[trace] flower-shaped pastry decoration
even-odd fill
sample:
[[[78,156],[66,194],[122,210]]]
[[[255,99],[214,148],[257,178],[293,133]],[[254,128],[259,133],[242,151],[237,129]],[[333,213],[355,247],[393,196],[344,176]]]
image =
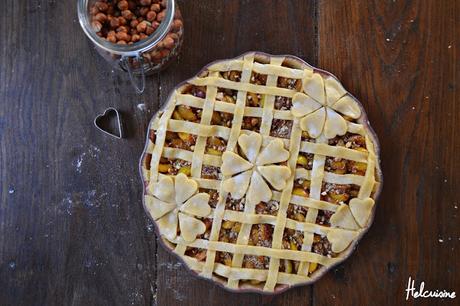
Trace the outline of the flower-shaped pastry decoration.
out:
[[[244,157],[230,151],[225,151],[222,157],[223,161],[221,169],[223,175],[231,177],[224,180],[222,186],[224,191],[231,193],[232,197],[236,199],[241,199],[245,194],[247,204],[257,204],[262,201],[267,203],[272,197],[272,192],[268,183],[276,190],[281,190],[286,187],[287,181],[291,174],[289,167],[275,164],[287,161],[289,157],[289,152],[284,148],[284,144],[282,140],[278,139],[271,140],[268,145],[261,149],[262,145],[262,136],[257,133],[253,132],[248,135],[242,134],[238,139],[238,145]]]
[[[341,116],[344,115],[357,120],[361,115],[361,110],[357,102],[352,98],[335,78],[331,77],[324,78],[318,73],[314,73],[303,80],[303,92],[297,93],[293,96],[293,106],[291,110],[292,114],[296,117],[301,118],[300,123],[302,130],[307,131],[311,137],[316,138],[322,134],[328,139],[333,138],[338,135],[344,135],[347,130],[347,121]]]
[[[181,235],[184,240],[191,242],[195,240],[197,235],[203,234],[206,230],[205,224],[200,220],[197,219],[193,216],[204,217],[210,215],[211,209],[208,203],[210,198],[209,194],[203,193],[197,193],[198,189],[198,184],[192,179],[187,178],[186,174],[179,174],[173,179],[167,176],[162,176],[159,180],[153,187],[153,196],[147,195],[145,203],[148,210],[152,217],[156,222],[162,235],[171,240],[175,239],[177,235],[177,229],[178,223],[181,231]]]

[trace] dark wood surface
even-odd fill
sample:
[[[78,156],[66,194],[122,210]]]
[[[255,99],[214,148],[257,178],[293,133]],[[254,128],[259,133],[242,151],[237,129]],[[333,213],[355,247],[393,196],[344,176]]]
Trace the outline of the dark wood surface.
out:
[[[460,297],[452,301],[430,299],[405,301],[405,289],[409,276],[425,283],[428,289],[454,290],[460,295],[459,247],[460,241],[459,211],[460,159],[458,79],[459,71],[460,3],[456,1],[259,1],[188,0],[179,2],[185,19],[186,35],[181,56],[165,72],[149,78],[146,92],[141,96],[135,95],[126,75],[111,70],[85,37],[78,24],[75,1],[33,0],[5,0],[0,16],[0,305],[393,305],[404,304],[423,305],[460,304]],[[361,100],[380,139],[385,183],[373,226],[351,257],[312,286],[295,288],[275,297],[253,294],[235,294],[193,276],[158,244],[153,229],[142,208],[141,187],[137,163],[142,151],[148,122],[175,84],[191,76],[211,60],[233,57],[251,49],[276,54],[293,54],[338,76],[348,90]],[[107,137],[93,127],[92,120],[109,105],[121,110],[127,137],[121,141]]]

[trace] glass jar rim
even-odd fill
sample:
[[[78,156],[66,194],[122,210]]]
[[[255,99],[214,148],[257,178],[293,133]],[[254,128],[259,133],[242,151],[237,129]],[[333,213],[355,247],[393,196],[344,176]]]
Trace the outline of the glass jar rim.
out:
[[[145,39],[130,45],[121,45],[112,43],[98,36],[91,26],[88,7],[89,0],[78,0],[78,16],[80,24],[87,37],[98,47],[108,52],[119,55],[126,56],[137,56],[141,53],[151,48],[162,40],[166,35],[173,21],[175,13],[175,0],[167,0],[168,4],[166,8],[166,13],[165,17],[158,28],[154,32],[152,35]]]

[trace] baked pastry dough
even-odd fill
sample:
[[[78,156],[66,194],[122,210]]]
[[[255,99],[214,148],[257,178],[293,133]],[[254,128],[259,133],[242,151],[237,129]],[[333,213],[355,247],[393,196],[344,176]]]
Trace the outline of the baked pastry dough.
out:
[[[155,222],[163,242],[186,263],[189,268],[205,278],[211,278],[229,289],[248,289],[272,292],[282,290],[297,284],[313,282],[332,266],[342,261],[351,253],[359,239],[369,227],[373,217],[376,199],[380,191],[382,178],[379,164],[377,140],[358,101],[347,92],[334,76],[314,68],[297,58],[290,56],[273,56],[261,53],[248,53],[235,59],[216,62],[208,66],[199,74],[174,90],[161,112],[151,120],[146,148],[141,161],[141,170],[144,183],[144,204],[148,213]]]

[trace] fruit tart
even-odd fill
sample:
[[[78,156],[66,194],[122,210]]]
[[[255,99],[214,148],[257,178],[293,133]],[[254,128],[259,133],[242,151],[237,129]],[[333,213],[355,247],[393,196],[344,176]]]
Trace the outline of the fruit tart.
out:
[[[242,291],[279,292],[296,285],[313,283],[334,265],[342,261],[351,254],[357,242],[370,226],[375,212],[375,203],[382,186],[377,137],[370,126],[362,106],[341,84],[333,75],[313,67],[293,56],[274,56],[253,51],[233,59],[213,62],[194,77],[175,88],[162,109],[152,120],[149,126],[147,142],[140,166],[144,187],[144,207],[155,224],[160,240],[192,270],[202,277],[214,280],[228,289]]]

